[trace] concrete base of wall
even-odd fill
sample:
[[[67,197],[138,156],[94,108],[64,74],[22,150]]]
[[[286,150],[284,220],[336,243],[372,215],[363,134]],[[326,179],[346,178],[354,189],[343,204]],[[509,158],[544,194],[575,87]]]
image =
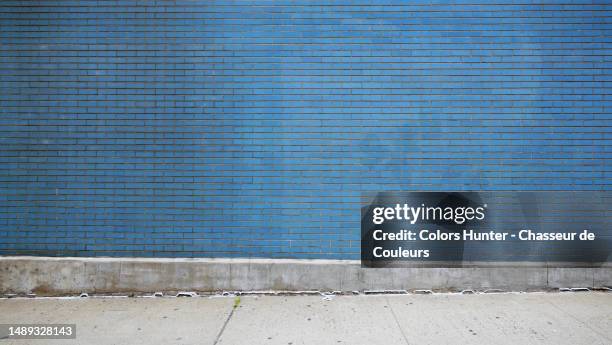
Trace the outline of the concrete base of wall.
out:
[[[86,293],[149,293],[157,291],[193,291],[204,292],[227,291],[297,291],[312,290],[327,291],[410,290],[425,289],[447,291],[470,289],[478,290],[497,289],[508,291],[523,291],[573,287],[612,287],[612,264],[597,268],[497,267],[475,268],[361,268],[359,261],[333,260],[228,259],[150,259],[128,258],[58,258],[36,257],[0,257],[0,293],[35,293],[39,295],[56,295]]]

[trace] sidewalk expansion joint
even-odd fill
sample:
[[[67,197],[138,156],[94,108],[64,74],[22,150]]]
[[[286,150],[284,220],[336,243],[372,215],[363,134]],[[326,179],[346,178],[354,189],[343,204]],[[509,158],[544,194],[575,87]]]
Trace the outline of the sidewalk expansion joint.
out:
[[[389,308],[399,330],[403,338],[406,345],[410,345],[410,344],[398,319],[393,309],[393,307],[391,303],[389,303],[389,301],[388,297],[385,297],[385,300]]]
[[[237,308],[235,307],[237,306],[233,306],[228,316],[218,334],[213,344],[213,345],[217,345],[224,332],[225,329],[233,315]]]

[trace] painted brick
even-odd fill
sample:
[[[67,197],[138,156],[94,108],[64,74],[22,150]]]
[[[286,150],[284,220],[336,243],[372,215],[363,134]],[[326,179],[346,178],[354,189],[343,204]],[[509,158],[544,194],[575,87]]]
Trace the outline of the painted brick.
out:
[[[452,190],[611,190],[610,178],[612,26],[610,1],[457,1],[337,0],[313,2],[300,0],[86,1],[78,0],[6,1],[0,2],[0,254],[96,256],[329,258],[355,259],[359,258],[359,195],[367,191]]]

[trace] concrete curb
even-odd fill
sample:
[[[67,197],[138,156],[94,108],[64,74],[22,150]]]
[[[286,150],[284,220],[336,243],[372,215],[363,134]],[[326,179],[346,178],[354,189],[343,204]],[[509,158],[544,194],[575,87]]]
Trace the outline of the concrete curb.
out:
[[[50,295],[77,294],[82,292],[97,293],[130,293],[162,291],[261,291],[265,290],[292,291],[312,290],[327,291],[403,290],[411,291],[418,290],[450,291],[499,289],[506,291],[525,291],[572,287],[595,287],[612,286],[612,265],[595,268],[506,267],[454,268],[386,268],[370,269],[361,267],[359,261],[337,260],[247,259],[155,259],[133,258],[60,258],[38,257],[0,257],[0,293]]]

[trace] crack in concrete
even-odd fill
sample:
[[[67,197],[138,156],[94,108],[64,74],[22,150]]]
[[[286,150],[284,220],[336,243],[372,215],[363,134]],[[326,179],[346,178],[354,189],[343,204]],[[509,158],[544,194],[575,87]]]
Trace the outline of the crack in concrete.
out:
[[[400,324],[398,319],[394,311],[391,303],[389,303],[388,297],[385,297],[385,300],[387,304],[388,305],[392,315],[398,327],[406,345],[410,345],[410,344],[404,331]]]

